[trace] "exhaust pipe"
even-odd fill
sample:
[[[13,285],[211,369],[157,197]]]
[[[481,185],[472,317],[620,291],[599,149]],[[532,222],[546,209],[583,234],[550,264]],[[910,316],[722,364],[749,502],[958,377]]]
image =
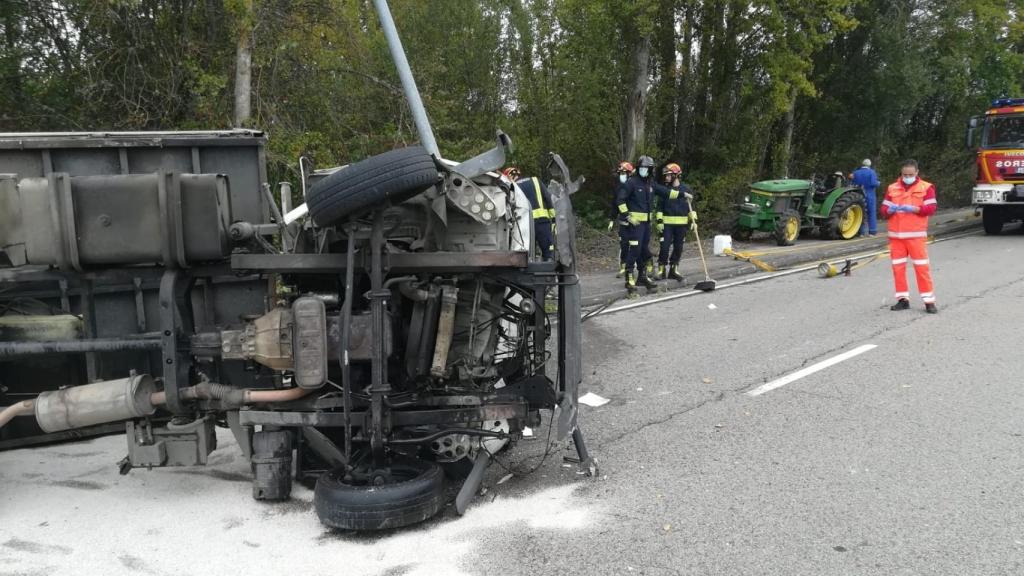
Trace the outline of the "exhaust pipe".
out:
[[[100,424],[142,418],[153,414],[158,406],[166,405],[166,392],[155,390],[155,383],[150,375],[132,375],[127,378],[99,382],[41,393],[35,400],[26,400],[0,410],[0,428],[16,417],[34,413],[38,424],[44,432],[51,433]],[[245,389],[207,382],[180,390],[182,399],[219,399],[229,408],[235,408],[250,404],[262,404],[288,402],[301,398],[311,393],[313,389],[295,388],[275,390]]]
[[[26,400],[13,405],[8,406],[0,411],[0,429],[15,417],[32,413],[34,406],[34,401],[30,400]]]
[[[50,433],[152,415],[156,409],[151,399],[155,391],[155,384],[151,376],[133,374],[126,378],[111,380],[45,392],[39,395],[34,402],[36,419],[42,431]]]

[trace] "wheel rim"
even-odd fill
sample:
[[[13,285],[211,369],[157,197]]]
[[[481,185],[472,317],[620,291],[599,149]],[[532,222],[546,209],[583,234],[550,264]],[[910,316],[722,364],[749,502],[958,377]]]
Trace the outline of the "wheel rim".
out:
[[[852,205],[843,211],[839,224],[839,231],[842,238],[847,239],[851,238],[859,232],[863,222],[863,208],[859,205]]]
[[[786,240],[790,241],[794,241],[796,239],[799,232],[799,221],[795,218],[789,218],[786,224],[785,232],[785,236]]]

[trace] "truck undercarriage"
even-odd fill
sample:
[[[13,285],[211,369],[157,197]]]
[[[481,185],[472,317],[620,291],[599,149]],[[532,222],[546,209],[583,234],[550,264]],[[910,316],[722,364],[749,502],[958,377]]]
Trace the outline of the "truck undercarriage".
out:
[[[4,448],[110,430],[110,423],[127,420],[128,455],[121,468],[203,464],[215,445],[214,426],[229,426],[253,464],[255,498],[288,498],[295,453],[298,475],[319,477],[317,508],[325,524],[346,528],[385,528],[429,518],[442,507],[442,476],[469,479],[457,503],[461,512],[475,491],[491,456],[519,439],[525,426],[539,426],[542,409],[558,413],[557,436],[576,433],[576,389],[579,382],[579,291],[574,272],[570,194],[577,188],[558,156],[551,156],[551,188],[560,208],[558,258],[554,263],[531,259],[528,203],[520,191],[489,171],[465,174],[472,165],[450,165],[413,146],[311,176],[311,220],[292,225],[239,219],[278,210],[261,179],[262,136],[254,132],[235,131],[212,134],[164,133],[105,135],[2,135],[0,144],[0,205],[6,220],[1,239],[7,266],[0,270],[0,373],[8,421],[17,413],[33,414],[2,428]],[[422,502],[410,511],[384,496],[363,512],[366,494],[413,483]],[[189,173],[170,170],[176,159],[234,157],[233,174],[206,173],[199,162]],[[370,190],[381,196],[342,216],[323,210],[323,194],[336,200]],[[112,174],[72,172],[77,166],[96,169],[96,153],[119,159]],[[428,175],[428,187],[401,178],[414,170]],[[36,158],[44,169],[38,176],[25,169],[25,160]],[[151,156],[163,163],[153,173],[133,174],[133,169],[152,169]],[[504,138],[491,153],[493,165],[509,142]],[[547,294],[557,298],[557,313],[548,313]],[[235,181],[256,184],[238,191]]]
[[[0,450],[125,430],[128,450],[120,469],[203,465],[216,446],[215,426],[230,428],[252,466],[254,499],[288,499],[293,478],[316,480],[315,507],[323,524],[344,529],[390,529],[426,520],[445,506],[445,479],[463,483],[454,502],[460,514],[477,491],[493,455],[508,448],[547,413],[556,439],[572,437],[584,470],[594,471],[577,424],[577,389],[581,380],[579,290],[574,258],[574,221],[570,197],[579,187],[558,155],[549,155],[546,171],[557,214],[555,260],[534,260],[529,202],[518,187],[497,175],[512,144],[500,131],[495,148],[459,164],[440,157],[393,30],[388,38],[425,145],[398,149],[346,166],[317,171],[302,179],[304,205],[289,212],[290,185],[281,184],[282,212],[267,181],[263,134],[256,131],[22,134],[0,134],[0,407]],[[387,30],[386,2],[376,1]]]

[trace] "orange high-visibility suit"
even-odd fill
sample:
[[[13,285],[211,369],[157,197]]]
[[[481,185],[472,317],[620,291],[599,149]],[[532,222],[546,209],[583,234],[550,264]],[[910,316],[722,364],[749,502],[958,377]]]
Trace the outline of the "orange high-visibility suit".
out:
[[[934,185],[919,178],[914,183],[908,186],[899,180],[889,185],[881,209],[881,215],[889,220],[888,233],[895,284],[895,295],[897,299],[909,299],[909,291],[906,272],[908,258],[913,262],[918,291],[924,303],[935,303],[935,298],[926,245],[928,222],[928,217],[936,211],[937,203]],[[896,208],[902,205],[919,207],[918,213],[897,211]]]

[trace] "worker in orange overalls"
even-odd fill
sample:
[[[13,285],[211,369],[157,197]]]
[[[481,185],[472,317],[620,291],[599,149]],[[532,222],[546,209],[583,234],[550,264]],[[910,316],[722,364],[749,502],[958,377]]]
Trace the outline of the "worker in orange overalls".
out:
[[[906,273],[908,258],[913,264],[919,293],[925,305],[926,312],[934,314],[937,310],[926,245],[929,216],[935,213],[937,206],[936,194],[934,185],[918,177],[918,164],[914,159],[902,162],[900,179],[889,185],[881,209],[881,215],[889,221],[888,234],[895,284],[896,303],[890,309],[896,311],[909,309],[909,291]]]

